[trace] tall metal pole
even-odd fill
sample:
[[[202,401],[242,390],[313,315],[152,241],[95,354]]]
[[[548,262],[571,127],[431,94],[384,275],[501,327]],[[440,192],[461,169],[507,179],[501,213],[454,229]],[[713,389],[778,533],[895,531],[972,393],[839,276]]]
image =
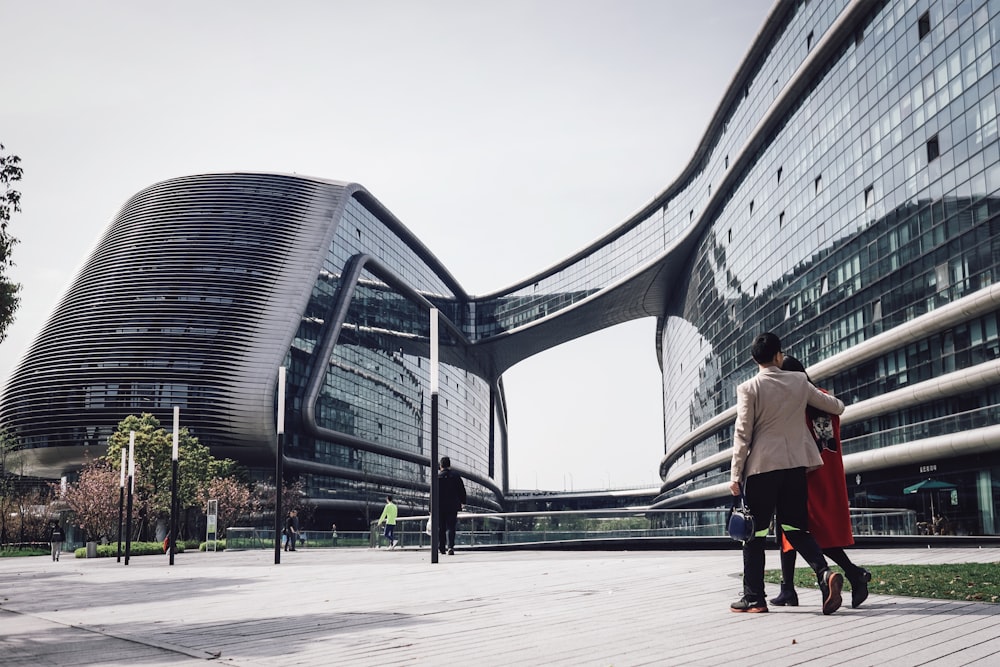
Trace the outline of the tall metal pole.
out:
[[[285,409],[285,386],[286,368],[283,366],[278,368],[277,439],[275,473],[275,493],[274,546],[274,564],[280,564],[281,552],[282,506],[281,498],[282,494],[283,466],[283,444]]]
[[[134,458],[135,436],[135,431],[130,431],[130,438],[128,460],[128,486],[126,516],[125,566],[129,565],[131,544],[132,522],[132,516],[135,476],[135,462]]]
[[[117,562],[121,563],[122,557],[122,530],[124,506],[125,483],[126,465],[126,451],[123,447],[121,450],[120,482],[119,505],[117,543]]]
[[[443,528],[440,519],[440,507],[438,465],[438,339],[438,312],[437,308],[430,308],[430,380],[431,402],[431,442],[430,461],[431,489],[430,498],[431,532],[431,564],[439,563],[439,556],[440,532]]]
[[[176,549],[175,548],[178,532],[177,520],[178,504],[179,429],[179,406],[174,406],[173,415],[172,465],[170,517],[170,525],[168,535],[169,565],[174,565]]]

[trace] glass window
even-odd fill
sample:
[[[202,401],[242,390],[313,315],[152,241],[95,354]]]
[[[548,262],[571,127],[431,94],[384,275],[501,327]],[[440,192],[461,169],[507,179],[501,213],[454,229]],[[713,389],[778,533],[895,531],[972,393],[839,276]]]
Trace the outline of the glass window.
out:
[[[938,158],[940,154],[939,141],[938,136],[936,135],[927,141],[926,147],[927,161],[930,162]]]
[[[929,11],[925,11],[918,19],[918,38],[922,39],[930,33],[931,27]]]

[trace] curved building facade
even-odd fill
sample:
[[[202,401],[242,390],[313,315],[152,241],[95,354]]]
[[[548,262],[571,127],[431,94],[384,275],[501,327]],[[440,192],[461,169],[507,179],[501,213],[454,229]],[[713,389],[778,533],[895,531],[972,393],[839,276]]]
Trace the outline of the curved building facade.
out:
[[[0,414],[38,470],[50,474],[78,464],[125,414],[182,406],[185,423],[218,453],[261,466],[273,455],[276,368],[289,367],[288,466],[306,477],[317,503],[355,507],[373,489],[394,490],[416,507],[425,502],[428,482],[428,308],[442,312],[442,449],[471,482],[478,508],[499,508],[507,489],[504,372],[519,361],[574,338],[635,318],[656,317],[658,358],[662,370],[665,442],[658,507],[720,507],[726,505],[736,386],[756,371],[747,349],[757,332],[775,330],[816,381],[849,403],[842,421],[850,497],[856,506],[912,507],[927,519],[928,497],[902,491],[931,476],[949,487],[933,499],[960,533],[1000,533],[1000,333],[1000,150],[998,140],[1000,5],[997,1],[778,0],[739,67],[691,160],[677,179],[632,217],[581,251],[502,291],[469,296],[420,242],[360,185],[274,174],[217,174],[176,179],[153,186],[128,202],[8,384]]]
[[[332,508],[356,509],[388,491],[416,508],[426,503],[429,464],[428,373],[430,307],[439,307],[443,318],[439,419],[440,447],[468,479],[471,506],[497,510],[502,500],[495,460],[505,441],[495,438],[500,389],[487,362],[466,344],[465,295],[429,252],[359,185],[271,174],[217,174],[174,179],[150,187],[127,201],[12,377],[3,400],[2,423],[16,436],[31,473],[56,477],[103,453],[106,441],[124,415],[149,412],[168,425],[174,405],[180,407],[183,423],[219,456],[233,457],[263,478],[273,474],[276,439],[277,375],[279,366],[287,367],[285,467],[304,476],[313,501]]]
[[[847,402],[842,431],[849,493],[854,506],[910,507],[929,523],[931,502],[946,516],[955,533],[996,534],[1000,479],[1000,432],[995,425],[998,406],[998,280],[1000,276],[1000,161],[997,126],[1000,3],[984,2],[779,2],[733,85],[741,93],[719,112],[722,125],[688,190],[705,195],[691,210],[704,217],[686,281],[662,326],[666,448],[660,471],[664,482],[659,507],[718,506],[727,493],[736,386],[757,371],[747,352],[754,333],[777,331],[789,352],[806,363],[812,379]],[[930,477],[948,486],[933,498],[904,493],[905,488]]]

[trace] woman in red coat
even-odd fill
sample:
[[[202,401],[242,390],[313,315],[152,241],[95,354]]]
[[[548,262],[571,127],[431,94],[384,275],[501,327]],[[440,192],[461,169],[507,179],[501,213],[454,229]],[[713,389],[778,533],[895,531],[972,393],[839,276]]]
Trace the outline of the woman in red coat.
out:
[[[825,555],[841,567],[852,587],[852,607],[856,608],[867,599],[871,572],[852,563],[843,548],[854,545],[841,446],[839,416],[826,414],[809,406],[805,418],[822,457],[824,466],[808,473],[808,503],[809,529]],[[798,599],[794,587],[794,574],[796,554],[783,534],[780,538],[782,550],[781,558],[782,574],[781,593],[769,601],[776,606],[798,606]],[[805,368],[796,358],[785,355],[781,370],[805,372]]]

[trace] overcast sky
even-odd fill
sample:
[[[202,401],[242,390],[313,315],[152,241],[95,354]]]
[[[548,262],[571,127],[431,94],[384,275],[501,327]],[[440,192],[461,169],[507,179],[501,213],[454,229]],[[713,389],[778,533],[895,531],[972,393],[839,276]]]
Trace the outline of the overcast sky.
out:
[[[0,378],[8,378],[118,209],[133,193],[160,180],[188,174],[237,170],[285,172],[362,183],[425,243],[471,294],[493,292],[552,265],[618,225],[672,182],[691,158],[713,112],[771,8],[771,0],[570,0],[302,2],[182,1],[173,2],[0,0],[0,32],[6,64],[0,87],[0,143],[23,159],[22,211],[11,224],[17,238],[13,278],[23,284],[22,306],[0,349]],[[657,469],[663,450],[661,380],[655,356],[654,320],[646,318],[571,342],[518,364],[504,376],[510,413],[511,485],[517,488],[582,489],[658,484]]]

